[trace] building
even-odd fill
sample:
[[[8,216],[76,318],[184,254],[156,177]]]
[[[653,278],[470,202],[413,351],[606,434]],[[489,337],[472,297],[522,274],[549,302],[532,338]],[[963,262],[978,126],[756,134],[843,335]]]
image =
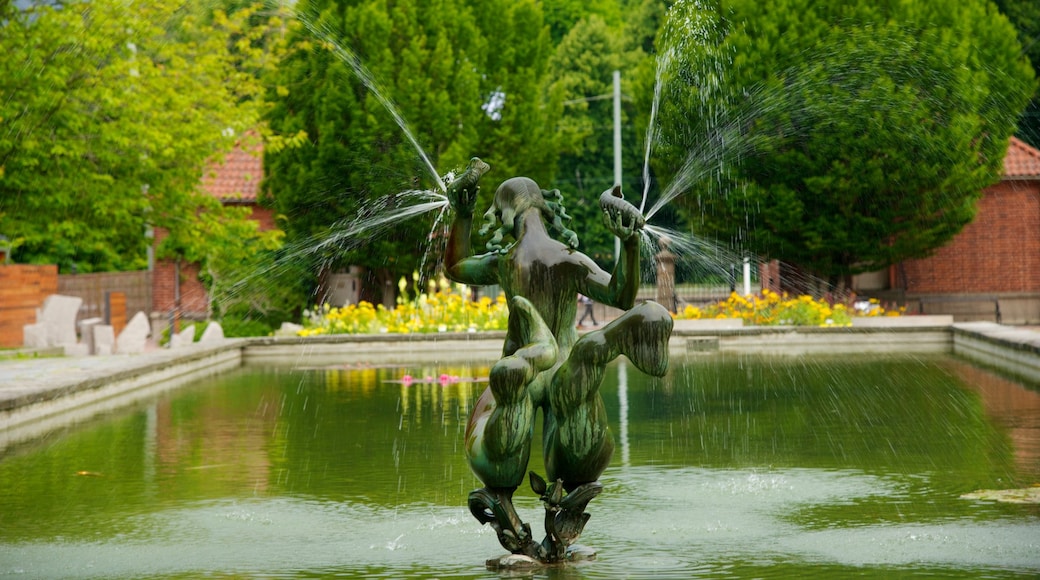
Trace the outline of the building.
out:
[[[240,141],[225,157],[222,162],[214,164],[204,177],[202,185],[205,191],[227,205],[243,206],[249,208],[252,219],[258,221],[262,230],[275,229],[274,210],[258,205],[259,186],[263,176],[262,159],[262,146],[259,137],[251,135]],[[199,265],[170,259],[159,259],[154,264],[152,280],[152,317],[161,319],[163,324],[170,320],[182,318],[201,320],[208,318],[209,308],[207,293],[198,278]],[[162,241],[167,232],[159,230],[155,234],[154,245]]]
[[[974,320],[998,321],[1009,324],[1040,324],[1040,151],[1012,136],[1004,163],[1004,173],[1001,181],[985,190],[979,202],[976,218],[951,241],[929,257],[897,264],[885,271],[858,276],[853,283],[857,292],[907,306],[908,313],[952,314],[957,321]]]

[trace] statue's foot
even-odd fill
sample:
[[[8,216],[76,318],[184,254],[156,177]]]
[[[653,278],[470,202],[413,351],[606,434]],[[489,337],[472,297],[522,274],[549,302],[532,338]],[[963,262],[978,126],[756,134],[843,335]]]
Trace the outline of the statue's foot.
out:
[[[537,559],[539,555],[539,545],[533,541],[529,525],[521,522],[514,509],[508,494],[482,488],[469,493],[469,509],[476,519],[483,524],[489,524],[495,530],[501,545],[514,554],[523,554]]]
[[[639,370],[652,376],[663,376],[667,371],[669,358],[668,345],[673,325],[673,321],[669,312],[661,305],[648,301],[640,304],[628,311],[607,330],[608,340],[613,340],[617,349],[628,357]]]
[[[584,511],[588,503],[602,492],[603,486],[598,482],[591,482],[579,486],[563,497],[559,504],[560,511],[556,514],[554,524],[555,533],[559,539],[569,546],[579,538],[591,515]]]

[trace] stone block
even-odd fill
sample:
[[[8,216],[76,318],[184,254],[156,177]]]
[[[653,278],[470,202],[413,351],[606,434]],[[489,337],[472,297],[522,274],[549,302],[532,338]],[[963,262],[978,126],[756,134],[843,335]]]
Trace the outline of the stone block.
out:
[[[294,337],[298,336],[298,332],[304,328],[302,325],[288,322],[283,322],[279,329],[273,334],[276,336],[285,336]]]
[[[37,317],[37,322],[47,325],[48,346],[60,346],[77,343],[76,320],[82,302],[82,298],[55,294],[46,297]]]
[[[194,343],[195,325],[193,324],[188,326],[172,336],[168,347],[175,349],[189,346]]]
[[[133,316],[124,329],[120,332],[116,341],[116,352],[122,354],[135,354],[143,352],[145,348],[146,341],[150,331],[150,325],[147,317],[143,312],[139,312]]]
[[[79,335],[82,343],[86,345],[88,354],[94,354],[95,351],[93,327],[103,323],[103,318],[89,318],[80,321],[78,325],[79,329]]]
[[[225,338],[222,327],[219,323],[214,321],[208,324],[199,340],[199,344],[212,344],[222,342]]]
[[[64,355],[70,357],[79,357],[88,356],[90,353],[86,344],[82,343],[66,343],[68,344],[61,345],[64,351]]]
[[[92,334],[94,349],[92,354],[99,355],[109,355],[113,354],[115,347],[115,338],[114,327],[110,325],[99,324],[92,327]]]
[[[48,338],[48,325],[41,323],[36,323],[23,326],[23,345],[27,348],[47,348],[50,346]]]

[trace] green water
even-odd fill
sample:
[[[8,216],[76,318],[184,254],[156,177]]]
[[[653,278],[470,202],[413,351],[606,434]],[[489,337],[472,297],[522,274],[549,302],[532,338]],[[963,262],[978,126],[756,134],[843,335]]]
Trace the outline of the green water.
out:
[[[1040,393],[948,357],[759,357],[714,355],[675,361],[667,378],[650,379],[624,363],[613,365],[602,390],[618,443],[612,467],[603,476],[605,492],[590,504],[591,519],[581,540],[600,551],[596,562],[533,574],[544,578],[635,578],[1034,577],[1040,573],[1040,507],[960,499],[973,490],[1021,488],[1040,483]],[[467,494],[477,486],[460,450],[465,418],[485,384],[486,365],[452,367],[301,369],[247,367],[0,452],[0,574],[31,578],[310,578],[314,577],[497,578],[482,562],[503,552],[492,533],[472,519],[465,507]],[[540,536],[541,514],[537,499],[526,489],[516,503]],[[407,374],[432,382],[393,383]],[[463,378],[441,384],[440,374]],[[537,454],[531,468],[542,472]]]

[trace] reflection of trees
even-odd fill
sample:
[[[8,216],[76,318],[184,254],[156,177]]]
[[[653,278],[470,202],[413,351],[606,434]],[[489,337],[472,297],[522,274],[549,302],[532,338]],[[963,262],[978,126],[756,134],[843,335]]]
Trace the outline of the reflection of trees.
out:
[[[470,471],[461,445],[470,407],[487,383],[438,382],[439,376],[486,377],[488,366],[423,367],[306,371],[249,368],[172,393],[152,406],[134,409],[53,437],[23,453],[8,453],[0,465],[0,538],[20,541],[62,534],[69,539],[142,532],[131,514],[146,514],[185,503],[265,494],[304,496],[382,506],[422,503],[465,506],[467,493],[480,485]],[[1040,394],[947,357],[831,358],[723,356],[676,359],[668,376],[657,380],[629,371],[626,383],[628,460],[631,465],[848,469],[886,475],[909,474],[907,486],[926,486],[922,498],[949,491],[950,499],[973,489],[1035,483],[1040,461]],[[602,392],[616,437],[622,437],[618,372],[608,372]],[[954,505],[918,507],[920,513],[969,509],[969,502]],[[537,431],[531,469],[542,469]],[[409,385],[398,382],[406,373],[418,379]],[[76,476],[80,470],[101,475]],[[615,466],[625,459],[617,451]]]
[[[341,499],[363,497],[368,501],[393,505],[420,501],[461,505],[476,481],[469,471],[461,448],[466,421],[473,401],[486,386],[486,381],[468,382],[461,379],[487,376],[488,366],[455,366],[371,367],[348,369],[328,369],[300,378],[299,385],[284,393],[285,401],[276,431],[286,434],[277,449],[282,458],[278,467],[285,476],[278,481],[287,491]],[[461,378],[441,382],[441,375]],[[407,375],[413,378],[409,384],[400,381]]]
[[[632,464],[708,465],[721,467],[772,466],[846,468],[893,473],[937,472],[935,477],[954,488],[1007,476],[1011,459],[1007,441],[987,418],[976,396],[943,366],[918,358],[829,358],[729,356],[689,358],[671,370],[672,389],[632,382],[628,388]]]
[[[266,402],[279,399],[276,395],[277,384],[273,376],[227,377],[230,384],[220,388],[198,389],[175,398],[158,402],[155,407],[154,443],[155,447],[155,489],[158,497],[190,500],[265,493],[270,486],[271,464],[268,448],[272,431],[278,416],[278,408]],[[243,409],[252,409],[251,413],[243,413]]]

